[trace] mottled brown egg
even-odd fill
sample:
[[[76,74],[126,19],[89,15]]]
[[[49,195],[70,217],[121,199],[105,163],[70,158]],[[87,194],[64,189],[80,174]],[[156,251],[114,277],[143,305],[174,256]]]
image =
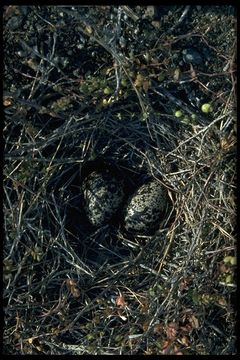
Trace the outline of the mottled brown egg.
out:
[[[112,175],[110,171],[106,170],[101,172],[93,171],[83,182],[82,186],[84,199],[84,205],[86,214],[90,222],[95,226],[100,226],[104,224],[109,221],[119,208],[122,202],[124,193],[123,192],[123,187],[121,183],[117,178]]]
[[[124,221],[126,230],[138,233],[149,234],[153,232],[159,225],[163,218],[166,209],[167,203],[167,193],[165,189],[158,180],[153,180],[143,185],[132,195],[128,201],[125,211]]]

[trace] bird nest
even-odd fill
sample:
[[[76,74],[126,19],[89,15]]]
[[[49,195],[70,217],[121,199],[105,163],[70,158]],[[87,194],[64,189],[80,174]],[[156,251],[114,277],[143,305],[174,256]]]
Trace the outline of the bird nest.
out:
[[[235,27],[234,8],[230,6],[186,7],[149,7],[105,6],[99,7],[7,6],[4,11],[5,64],[4,101],[5,110],[4,204],[4,308],[5,314],[4,353],[17,354],[235,354],[235,276],[236,254],[235,226],[236,222],[236,134],[234,53]],[[97,228],[88,223],[84,212],[81,182],[90,171],[107,165],[125,177],[129,193],[151,177],[163,183],[172,202],[169,211],[153,235],[128,234],[115,220]],[[191,62],[185,62],[181,50],[193,48]],[[211,102],[212,112],[202,112],[200,106]],[[199,63],[194,64],[194,55],[197,50]]]

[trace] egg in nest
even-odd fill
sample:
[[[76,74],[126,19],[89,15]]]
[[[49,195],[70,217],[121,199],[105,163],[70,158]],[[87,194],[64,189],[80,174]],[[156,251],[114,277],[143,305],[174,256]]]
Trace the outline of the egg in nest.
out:
[[[124,194],[123,189],[122,183],[114,176],[107,170],[101,172],[95,171],[90,174],[83,182],[82,186],[84,199],[84,205],[87,217],[92,225],[96,226],[100,226],[104,224],[110,220],[119,208],[122,202]]]
[[[163,219],[164,214],[167,206],[167,193],[164,187],[157,180],[153,180],[141,186],[130,198],[125,209],[125,213],[124,218],[125,227],[128,231],[143,234],[150,234],[154,232],[157,228]]]

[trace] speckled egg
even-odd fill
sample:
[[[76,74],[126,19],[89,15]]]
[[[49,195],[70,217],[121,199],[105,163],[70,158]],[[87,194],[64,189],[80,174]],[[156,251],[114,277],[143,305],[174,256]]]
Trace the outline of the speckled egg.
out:
[[[129,200],[125,210],[124,223],[125,221],[125,227],[128,231],[141,233],[146,234],[152,233],[157,227],[163,219],[163,217],[167,204],[167,193],[164,187],[157,180],[153,180],[143,185],[133,194]]]
[[[110,173],[111,172],[106,170],[101,172],[94,171],[84,180],[82,185],[84,200],[84,205],[86,214],[91,224],[95,226],[100,226],[104,224],[109,221],[119,208],[122,202],[124,193],[123,192],[123,187],[120,181]]]

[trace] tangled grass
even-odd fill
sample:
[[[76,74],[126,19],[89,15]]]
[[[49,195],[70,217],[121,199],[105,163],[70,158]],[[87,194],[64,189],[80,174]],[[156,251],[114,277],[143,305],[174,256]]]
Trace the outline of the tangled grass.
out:
[[[105,34],[92,24],[82,29],[84,34],[92,39],[92,48],[96,43],[100,52],[103,47],[116,63],[112,77],[117,90],[106,107],[100,100],[101,91],[76,94],[73,78],[65,73],[59,81],[48,80],[49,75],[56,65],[53,61],[45,61],[45,69],[38,68],[34,77],[29,76],[28,97],[9,93],[4,97],[5,106],[4,209],[4,309],[5,315],[4,352],[8,354],[199,354],[235,354],[235,305],[236,283],[235,279],[236,251],[235,229],[236,221],[236,132],[234,58],[234,47],[229,47],[229,54],[220,65],[229,62],[229,70],[220,77],[227,85],[223,93],[219,89],[218,75],[212,72],[213,88],[201,78],[201,73],[191,77],[187,83],[203,86],[214,105],[214,112],[204,115],[166,86],[171,76],[161,83],[155,79],[150,85],[146,77],[132,79],[127,59],[120,56],[115,45],[106,42]],[[146,176],[156,177],[166,186],[172,204],[167,217],[153,236],[134,236],[126,233],[121,223],[106,225],[95,230],[87,223],[82,206],[81,181],[89,164],[101,166],[103,161],[117,169],[129,179],[130,187]],[[49,86],[57,86],[65,102],[54,99],[52,105],[36,102],[37,97],[42,97],[41,87],[45,80]],[[82,8],[74,15],[70,8],[47,7],[50,13],[61,12],[75,19],[88,19]],[[187,113],[197,113],[198,121],[187,124],[173,116],[176,107]],[[126,97],[119,96],[120,84],[123,74],[130,83]],[[228,37],[233,23],[227,17],[225,30]],[[180,34],[171,39],[166,37],[165,41],[181,41]],[[71,106],[68,97],[71,92],[75,103]],[[31,11],[43,16],[40,10],[33,7]],[[107,18],[112,9],[106,9]],[[132,11],[127,7],[121,7],[126,11]],[[180,18],[176,14],[175,25]],[[50,22],[51,17],[44,19]]]

